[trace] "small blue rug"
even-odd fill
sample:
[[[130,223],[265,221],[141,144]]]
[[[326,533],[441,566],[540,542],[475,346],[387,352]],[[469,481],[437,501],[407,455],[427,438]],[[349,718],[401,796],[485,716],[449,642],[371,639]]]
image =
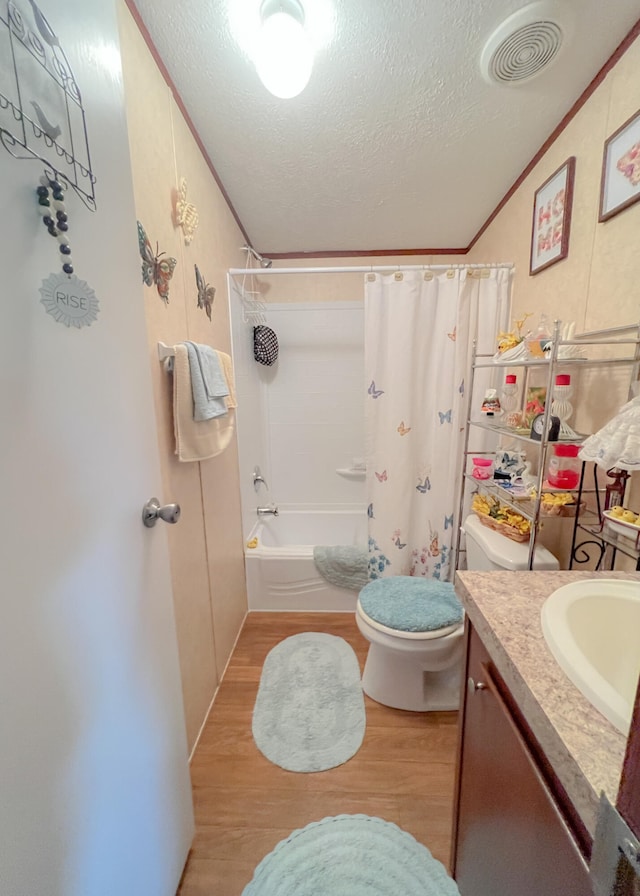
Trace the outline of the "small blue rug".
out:
[[[253,879],[244,889],[242,896],[460,896],[456,883],[449,877],[443,865],[433,857],[428,849],[394,824],[375,817],[363,815],[339,815],[314,822],[294,832],[262,860],[255,870]]]
[[[368,575],[368,552],[365,548],[354,546],[323,546],[314,546],[313,552],[314,562],[316,567],[325,580],[336,586],[355,591],[359,591],[366,586],[369,580]]]
[[[252,731],[256,745],[267,759],[289,771],[300,772],[323,771],[342,764],[352,757],[360,747],[365,733],[365,711],[359,664],[354,651],[344,639],[321,632],[307,632],[286,638],[270,651],[264,664],[253,714]]]

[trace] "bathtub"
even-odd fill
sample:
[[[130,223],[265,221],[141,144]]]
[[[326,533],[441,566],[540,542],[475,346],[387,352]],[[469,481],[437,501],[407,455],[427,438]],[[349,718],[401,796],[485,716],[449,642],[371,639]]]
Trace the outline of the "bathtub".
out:
[[[253,548],[245,547],[248,610],[306,612],[355,612],[357,592],[334,586],[320,576],[313,559],[313,545],[357,545],[367,547],[367,522],[366,511],[363,506],[362,510],[309,511],[281,510],[279,516],[259,518],[246,540],[247,545],[257,538],[257,546]]]

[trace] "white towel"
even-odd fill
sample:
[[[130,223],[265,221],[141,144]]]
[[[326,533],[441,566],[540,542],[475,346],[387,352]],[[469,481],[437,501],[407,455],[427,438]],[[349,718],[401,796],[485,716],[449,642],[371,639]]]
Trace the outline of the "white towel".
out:
[[[235,411],[231,408],[222,416],[203,421],[194,421],[193,416],[193,402],[188,354],[186,345],[175,345],[175,351],[173,381],[173,399],[174,431],[176,442],[175,452],[179,460],[185,462],[206,460],[219,454],[229,445],[233,436],[235,425]]]

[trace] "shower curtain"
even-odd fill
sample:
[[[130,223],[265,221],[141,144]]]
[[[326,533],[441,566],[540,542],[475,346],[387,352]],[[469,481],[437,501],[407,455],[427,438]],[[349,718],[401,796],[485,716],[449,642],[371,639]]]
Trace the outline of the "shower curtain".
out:
[[[454,505],[458,490],[465,423],[465,380],[472,340],[477,333],[479,350],[493,354],[497,330],[505,328],[508,319],[510,270],[503,268],[484,269],[454,269],[439,271],[400,271],[387,275],[368,273],[365,278],[366,449],[370,579],[394,575],[425,576],[443,580],[450,579],[451,548],[457,520]]]

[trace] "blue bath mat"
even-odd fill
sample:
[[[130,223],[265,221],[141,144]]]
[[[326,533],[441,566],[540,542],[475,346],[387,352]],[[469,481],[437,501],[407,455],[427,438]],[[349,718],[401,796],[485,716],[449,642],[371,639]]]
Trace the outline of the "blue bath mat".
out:
[[[358,592],[368,584],[368,551],[364,548],[356,546],[319,546],[314,546],[313,555],[315,565],[323,578],[333,585]]]
[[[362,815],[340,815],[326,818],[295,831],[260,862],[250,883],[245,887],[242,896],[351,896],[459,896],[459,890],[440,862],[434,859],[429,850],[395,825],[379,818]]]
[[[342,764],[356,753],[362,742],[365,730],[365,710],[358,662],[354,651],[344,639],[320,632],[308,632],[286,638],[270,651],[264,664],[253,714],[252,731],[257,746],[267,759],[287,770],[297,772],[313,772],[326,770]]]

